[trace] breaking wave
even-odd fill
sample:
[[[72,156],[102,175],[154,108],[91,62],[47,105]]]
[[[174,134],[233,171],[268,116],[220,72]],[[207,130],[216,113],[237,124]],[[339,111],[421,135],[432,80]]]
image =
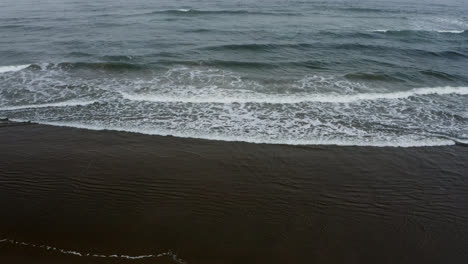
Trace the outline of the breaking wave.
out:
[[[418,88],[407,91],[403,91],[387,93],[366,93],[347,95],[323,95],[319,94],[277,95],[270,95],[254,93],[247,93],[241,97],[228,97],[212,95],[213,96],[179,97],[162,95],[140,94],[129,94],[124,92],[120,92],[124,98],[129,100],[159,102],[172,102],[195,103],[221,103],[225,104],[230,103],[259,103],[282,104],[293,104],[309,102],[334,103],[350,103],[359,101],[380,100],[391,100],[407,98],[419,95],[444,95],[451,94],[468,95],[468,87],[435,87],[433,88]]]
[[[395,34],[402,33],[422,33],[426,32],[430,33],[431,32],[442,33],[461,34],[465,32],[465,30],[454,30],[456,29],[450,30],[412,30],[408,29],[404,30],[405,29],[399,30],[393,29],[395,30],[387,29],[376,29],[374,30],[369,30],[370,32],[385,33],[391,33]]]
[[[19,71],[24,69],[30,66],[31,65],[18,65],[14,66],[0,66],[0,73],[10,72]]]

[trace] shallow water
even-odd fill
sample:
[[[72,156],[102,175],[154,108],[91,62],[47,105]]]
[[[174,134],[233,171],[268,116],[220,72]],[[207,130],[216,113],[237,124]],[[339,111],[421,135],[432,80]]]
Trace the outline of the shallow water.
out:
[[[262,143],[397,146],[420,146],[447,145],[468,141],[468,16],[468,5],[463,1],[358,1],[209,1],[134,1],[126,3],[105,0],[93,1],[44,1],[39,4],[7,0],[0,5],[0,117],[58,125],[139,132],[149,134]]]

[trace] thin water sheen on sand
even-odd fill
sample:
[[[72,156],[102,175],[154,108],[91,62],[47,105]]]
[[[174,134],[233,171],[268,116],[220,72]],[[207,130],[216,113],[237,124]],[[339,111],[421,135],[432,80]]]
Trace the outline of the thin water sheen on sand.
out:
[[[118,263],[341,263],[351,263],[464,263],[468,258],[467,246],[468,189],[467,180],[468,148],[461,146],[414,148],[337,147],[271,145],[186,139],[106,131],[95,131],[30,124],[11,124],[0,127],[2,154],[0,162],[0,206],[2,210],[0,221],[0,260],[10,263]]]

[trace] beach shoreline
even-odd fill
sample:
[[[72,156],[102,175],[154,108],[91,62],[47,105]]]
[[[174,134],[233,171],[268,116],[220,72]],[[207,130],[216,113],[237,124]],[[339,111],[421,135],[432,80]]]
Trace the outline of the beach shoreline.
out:
[[[466,247],[468,243],[468,177],[468,148],[459,145],[438,147],[399,148],[391,147],[291,146],[203,140],[110,131],[99,131],[25,123],[4,122],[0,129],[0,143],[2,155],[0,162],[0,207],[4,210],[0,222],[0,239],[10,239],[19,243],[0,243],[0,258],[10,263],[29,263],[33,260],[38,263],[109,263],[114,259],[72,255],[57,251],[17,244],[22,242],[93,254],[139,256],[171,252],[186,263],[341,263],[345,260],[349,263],[464,263],[468,258]],[[118,258],[119,263],[174,263],[171,257],[156,259],[138,259]]]

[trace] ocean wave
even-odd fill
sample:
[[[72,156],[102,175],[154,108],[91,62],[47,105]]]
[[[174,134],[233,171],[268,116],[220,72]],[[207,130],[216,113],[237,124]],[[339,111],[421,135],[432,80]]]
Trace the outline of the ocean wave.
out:
[[[465,30],[437,30],[438,33],[447,33],[460,34],[465,32]]]
[[[347,7],[343,8],[339,8],[338,10],[347,11],[345,12],[362,13],[402,13],[405,11],[401,10],[390,9],[374,8],[356,7]]]
[[[273,49],[284,48],[311,48],[317,46],[310,43],[296,43],[292,44],[284,43],[286,44],[268,43],[248,43],[244,44],[232,44],[222,45],[210,46],[201,48],[202,50],[219,51],[229,50],[238,51],[246,50],[247,51],[265,51]]]
[[[190,96],[181,97],[180,95],[174,96],[163,94],[156,95],[152,94],[132,94],[125,92],[120,92],[125,99],[137,101],[162,102],[202,103],[220,103],[224,104],[241,103],[258,103],[281,104],[294,104],[311,102],[330,103],[351,103],[359,101],[388,100],[402,99],[414,96],[433,95],[446,95],[451,94],[468,95],[468,87],[452,87],[449,86],[445,87],[418,88],[407,91],[403,91],[386,93],[365,93],[345,95],[329,94],[301,94],[291,95],[287,94],[281,95],[273,95],[250,92],[229,97],[227,96],[219,96],[215,94],[209,95]]]
[[[54,103],[34,104],[25,105],[5,106],[0,106],[0,111],[6,111],[17,110],[26,109],[37,108],[58,107],[66,107],[81,106],[85,106],[93,104],[97,102],[97,100],[84,101],[76,100],[70,100],[68,101],[58,102]]]
[[[137,70],[145,68],[145,66],[139,64],[120,62],[93,62],[95,63],[87,62],[75,62],[73,63],[63,62],[56,64],[48,64],[47,68],[76,69],[83,69],[106,70],[110,70],[108,71],[117,70]],[[125,57],[129,56],[122,56]]]
[[[149,67],[145,65],[134,63],[122,62],[123,59],[131,60],[131,56],[125,55],[123,56],[103,56],[102,59],[114,60],[115,61],[103,62],[71,62],[49,63],[33,64],[17,66],[6,66],[7,69],[13,67],[17,67],[16,71],[24,69],[44,71],[49,70],[49,71],[58,70],[77,70],[81,69],[98,70],[112,71],[133,70],[141,70]],[[86,53],[76,53],[70,55],[75,56],[93,56],[91,55],[86,55]],[[0,74],[1,72],[1,67],[0,68]]]
[[[24,69],[30,66],[29,64],[27,65],[23,65],[7,66],[0,66],[0,73],[10,72],[19,71]]]
[[[376,29],[374,30],[369,30],[369,32],[384,33],[396,34],[415,33],[425,33],[423,32],[430,33],[446,33],[457,34],[461,34],[465,32],[465,30],[436,30],[408,29],[399,29],[401,30],[396,29],[390,30],[392,29]]]
[[[188,16],[195,15],[206,15],[211,14],[218,15],[285,15],[289,16],[294,15],[300,15],[299,13],[285,12],[279,12],[281,11],[275,12],[262,11],[242,10],[203,10],[184,8],[176,9],[163,10],[153,11],[145,14],[167,14]]]
[[[350,80],[362,80],[369,81],[367,80],[374,81],[397,82],[405,82],[405,80],[397,77],[398,76],[391,76],[394,74],[377,73],[373,73],[360,72],[356,73],[352,73],[344,75],[344,77]]]
[[[201,50],[216,51],[250,51],[263,52],[261,51],[269,52],[280,49],[289,49],[306,50],[322,48],[333,49],[360,50],[367,49],[380,51],[384,49],[390,50],[394,49],[399,50],[404,50],[399,48],[383,46],[379,45],[358,43],[335,43],[331,44],[327,43],[315,42],[307,43],[309,42],[303,42],[301,43],[253,43],[233,44],[210,46],[200,48]]]
[[[454,51],[442,51],[440,52],[436,52],[437,55],[443,57],[452,59],[463,58],[467,58],[468,56],[468,55],[465,54],[460,52]]]
[[[175,66],[173,65],[182,66],[194,66],[225,67],[237,67],[245,69],[248,68],[256,68],[254,69],[263,68],[276,68],[283,63],[282,62],[274,63],[265,62],[249,61],[224,60],[202,60],[198,61],[178,60],[159,60],[158,63],[160,65]],[[292,64],[297,64],[297,62],[290,62]],[[284,62],[288,64],[289,62]]]
[[[389,52],[402,53],[406,55],[421,56],[443,56],[448,54],[450,59],[456,56],[466,57],[466,55],[458,52],[448,50],[434,51],[423,49],[409,48],[402,46],[395,46],[384,44],[360,43],[353,42],[343,43],[324,43],[316,42],[314,43],[256,43],[234,44],[210,46],[198,48],[204,50],[214,52],[279,52],[282,50],[293,50],[297,52],[305,52],[312,51],[316,52],[321,49],[325,49],[327,50],[332,49],[335,51],[348,50],[362,53],[363,52],[376,52],[381,53],[382,51]]]
[[[168,257],[177,263],[181,264],[185,264],[186,262],[171,251],[153,254],[137,255],[115,254],[102,254],[90,252],[82,252],[75,250],[64,249],[53,246],[42,244],[38,244],[29,242],[25,242],[9,239],[3,238],[5,239],[0,239],[0,243],[7,243],[18,246],[23,246],[45,250],[52,252],[56,252],[61,254],[70,255],[81,257],[100,258],[112,258],[134,260],[138,260],[151,258],[155,258]]]

